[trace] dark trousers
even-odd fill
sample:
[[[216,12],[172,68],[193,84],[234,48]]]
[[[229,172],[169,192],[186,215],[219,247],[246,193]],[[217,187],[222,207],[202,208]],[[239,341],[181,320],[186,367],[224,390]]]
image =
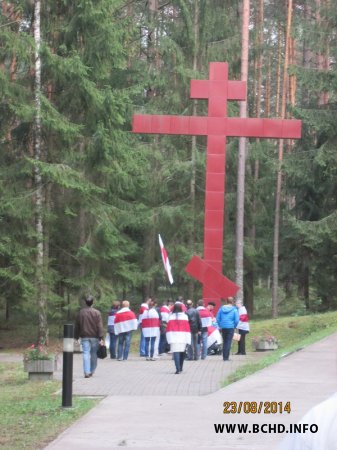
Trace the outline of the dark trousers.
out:
[[[245,342],[246,334],[250,333],[249,332],[249,331],[239,329],[239,333],[241,337],[239,342],[238,343],[238,354],[245,355],[246,353],[245,346]]]
[[[173,352],[173,356],[177,372],[181,372],[183,369],[183,365],[185,357],[185,352]]]
[[[199,338],[198,332],[191,332],[191,345],[188,345],[187,347],[187,351],[188,359],[193,360],[197,360],[199,359],[199,355],[198,336]]]
[[[154,349],[156,337],[154,336],[152,337],[145,337],[145,356],[148,357],[153,358],[154,354]]]
[[[141,328],[140,333],[140,356],[145,356],[145,337]]]
[[[228,360],[229,358],[232,340],[234,333],[234,328],[229,328],[227,329],[221,329],[223,341],[223,360]]]
[[[166,333],[162,333],[161,335],[160,333],[159,350],[159,354],[162,354],[167,352],[168,350],[168,345],[166,335]]]

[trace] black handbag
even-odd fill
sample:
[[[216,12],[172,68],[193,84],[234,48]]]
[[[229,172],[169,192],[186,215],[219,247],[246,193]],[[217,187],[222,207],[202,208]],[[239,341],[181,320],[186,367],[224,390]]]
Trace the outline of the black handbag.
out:
[[[97,356],[99,359],[103,359],[107,357],[107,349],[105,345],[103,344],[104,345],[99,345],[97,352]]]

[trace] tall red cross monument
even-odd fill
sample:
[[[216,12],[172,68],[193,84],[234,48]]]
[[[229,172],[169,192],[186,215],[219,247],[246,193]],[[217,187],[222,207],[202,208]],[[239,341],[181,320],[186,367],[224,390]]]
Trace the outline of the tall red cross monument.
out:
[[[225,299],[236,294],[239,288],[236,284],[226,278],[222,273],[223,242],[225,191],[226,137],[245,137],[262,138],[297,139],[301,137],[301,121],[297,120],[246,118],[235,118],[227,117],[227,100],[234,100],[241,101],[246,99],[246,82],[228,80],[228,63],[215,62],[210,64],[209,80],[191,80],[190,97],[194,99],[208,99],[208,116],[146,115],[134,115],[132,132],[139,133],[185,135],[207,135],[206,172],[205,201],[204,234],[204,252],[203,257],[193,256],[185,269],[190,275],[203,284],[203,298],[205,302],[212,300],[216,302],[216,310],[219,306],[221,298]]]

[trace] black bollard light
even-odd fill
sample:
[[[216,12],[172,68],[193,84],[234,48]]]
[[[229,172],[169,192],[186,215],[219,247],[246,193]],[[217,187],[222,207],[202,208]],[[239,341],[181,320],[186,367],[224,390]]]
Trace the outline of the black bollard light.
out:
[[[64,327],[63,353],[63,366],[62,389],[62,407],[72,407],[72,392],[73,370],[73,362],[74,340],[74,328],[73,324],[65,324]]]

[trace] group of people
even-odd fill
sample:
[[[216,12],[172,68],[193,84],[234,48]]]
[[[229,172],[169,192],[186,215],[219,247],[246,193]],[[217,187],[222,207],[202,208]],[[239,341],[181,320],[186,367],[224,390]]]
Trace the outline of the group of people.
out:
[[[120,302],[114,301],[109,312],[107,327],[110,339],[109,346],[110,358],[120,361],[128,359],[133,331],[140,327],[140,341],[139,352],[140,356],[152,361],[162,354],[168,352],[172,353],[177,374],[182,372],[185,359],[191,360],[206,359],[210,349],[222,349],[223,360],[228,362],[234,332],[237,327],[240,337],[237,355],[245,355],[245,337],[249,330],[249,319],[246,309],[239,300],[235,305],[233,297],[227,298],[214,316],[215,302],[209,302],[206,306],[203,300],[199,300],[195,308],[192,299],[185,302],[181,296],[175,301],[170,300],[159,306],[154,298],[149,297],[141,304],[138,316],[130,309],[130,303],[126,300]],[[76,317],[75,326],[75,339],[81,338],[83,354],[83,363],[84,375],[87,379],[92,376],[97,366],[97,347],[103,343],[103,324],[100,312],[93,307],[93,297],[88,295],[85,299],[85,306]]]

